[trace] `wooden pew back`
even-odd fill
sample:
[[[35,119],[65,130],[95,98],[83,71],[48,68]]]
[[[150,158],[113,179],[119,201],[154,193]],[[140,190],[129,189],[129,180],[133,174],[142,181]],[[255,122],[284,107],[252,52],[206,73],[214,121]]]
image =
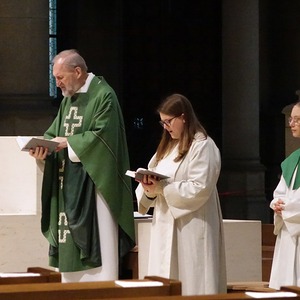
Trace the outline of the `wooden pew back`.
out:
[[[122,287],[116,284],[115,281],[92,282],[72,283],[42,283],[22,284],[18,285],[12,284],[0,286],[0,300],[47,300],[62,300],[97,299],[126,298],[130,298],[152,296],[150,297],[177,295],[181,295],[181,284],[179,281],[166,279],[158,277],[150,277],[145,277],[145,282],[154,281],[159,281],[163,283],[163,286],[126,287]],[[132,282],[137,281],[141,282],[143,280],[127,280]]]
[[[220,294],[212,295],[190,296],[161,296],[153,298],[154,297],[139,297],[134,299],[137,300],[254,300],[254,298],[242,293],[238,293],[236,294]],[[273,297],[268,298],[266,299],[273,300],[300,300],[300,296],[298,295],[299,296],[289,298],[285,297],[277,297],[279,296]],[[125,300],[121,298],[115,298],[113,299],[109,299],[112,300]],[[267,298],[256,298],[256,300],[264,300]],[[98,299],[94,299],[92,300],[96,300]]]
[[[265,281],[269,281],[270,275],[273,259],[274,250],[276,238],[277,237],[273,234],[274,226],[273,224],[262,224],[262,280]]]
[[[27,269],[27,272],[21,273],[11,273],[4,277],[0,277],[0,285],[15,284],[37,283],[57,282],[61,282],[61,274],[58,272],[53,271],[48,269],[37,267],[31,267]]]

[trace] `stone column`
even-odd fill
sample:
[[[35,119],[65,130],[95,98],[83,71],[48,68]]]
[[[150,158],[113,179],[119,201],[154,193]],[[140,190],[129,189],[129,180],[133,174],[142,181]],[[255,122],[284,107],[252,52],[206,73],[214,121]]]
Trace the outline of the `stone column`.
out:
[[[0,19],[1,29],[0,42],[1,46],[0,50],[1,66],[0,95],[0,135],[37,135],[42,133],[51,122],[52,116],[47,109],[51,109],[51,102],[48,91],[49,87],[49,56],[48,51],[49,25],[49,4],[48,0],[1,0],[0,5]]]
[[[223,137],[222,158],[223,164],[219,184],[219,188],[224,218],[261,220],[265,222],[269,222],[269,211],[268,204],[265,198],[264,167],[260,162],[259,149],[259,27],[259,9],[258,0],[223,0],[223,45],[222,101]]]

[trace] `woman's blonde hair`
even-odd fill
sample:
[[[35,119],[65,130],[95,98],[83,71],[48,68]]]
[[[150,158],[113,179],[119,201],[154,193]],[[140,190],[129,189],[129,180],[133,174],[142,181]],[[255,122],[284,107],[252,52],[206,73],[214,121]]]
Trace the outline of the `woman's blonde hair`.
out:
[[[178,117],[183,116],[184,122],[184,128],[178,141],[172,138],[166,129],[162,134],[161,140],[158,146],[156,156],[157,162],[164,158],[174,147],[178,143],[178,147],[179,155],[173,160],[176,162],[182,160],[189,150],[195,135],[198,132],[202,132],[207,138],[207,133],[206,131],[199,121],[189,100],[184,96],[180,94],[172,94],[163,100],[157,110],[158,113],[162,113],[171,116]]]

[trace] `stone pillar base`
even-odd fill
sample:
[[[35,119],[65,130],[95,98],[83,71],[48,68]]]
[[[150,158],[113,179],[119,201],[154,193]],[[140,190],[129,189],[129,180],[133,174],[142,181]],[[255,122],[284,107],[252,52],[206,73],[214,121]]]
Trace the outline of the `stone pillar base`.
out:
[[[246,161],[242,162],[236,162],[224,163],[223,166],[218,184],[218,188],[220,196],[220,200],[224,219],[237,219],[256,220],[260,220],[264,223],[270,223],[270,219],[271,212],[269,207],[269,203],[266,198],[264,181],[265,175],[265,168],[259,163]]]

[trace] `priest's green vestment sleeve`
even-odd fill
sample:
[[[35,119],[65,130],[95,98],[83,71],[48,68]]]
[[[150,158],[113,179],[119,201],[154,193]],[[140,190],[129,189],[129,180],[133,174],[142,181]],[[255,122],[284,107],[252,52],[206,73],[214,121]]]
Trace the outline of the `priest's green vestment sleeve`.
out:
[[[68,158],[68,153],[66,149],[64,156],[65,163],[64,192],[65,210],[69,220],[70,228],[74,241],[82,250],[84,259],[88,261],[89,266],[94,267],[101,265],[101,257],[97,257],[98,248],[94,247],[97,231],[95,219],[88,212],[96,211],[94,195],[91,191],[91,182],[94,189],[100,192],[107,203],[114,218],[119,226],[119,253],[122,258],[135,244],[134,222],[133,215],[133,199],[130,178],[124,174],[129,167],[129,161],[123,116],[116,96],[112,88],[108,85],[103,77],[94,77],[86,93],[80,93],[71,98],[66,96],[62,102],[57,116],[52,124],[45,133],[44,138],[50,139],[59,136],[67,136],[68,143],[80,160],[80,163],[72,163]],[[58,245],[57,240],[57,203],[59,179],[59,167],[57,163],[60,153],[54,153],[46,159],[42,193],[42,231],[50,243],[50,256],[55,254],[55,249]],[[90,227],[87,231],[82,230],[82,226]],[[80,192],[85,197],[75,197]],[[93,236],[83,236],[91,231]],[[70,123],[71,115],[74,120]]]

